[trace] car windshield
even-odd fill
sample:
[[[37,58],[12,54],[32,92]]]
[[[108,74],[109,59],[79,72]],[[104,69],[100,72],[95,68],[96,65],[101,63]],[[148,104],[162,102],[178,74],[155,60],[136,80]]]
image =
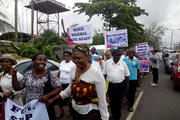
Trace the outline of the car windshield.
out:
[[[171,60],[174,60],[176,57],[177,53],[171,53],[169,56],[170,61]]]
[[[15,67],[16,70],[22,74],[24,74],[29,70],[34,68],[33,63],[32,65],[32,61],[27,61],[22,63],[21,63]],[[48,61],[47,62],[45,69],[52,71],[55,71],[59,69],[57,66]]]

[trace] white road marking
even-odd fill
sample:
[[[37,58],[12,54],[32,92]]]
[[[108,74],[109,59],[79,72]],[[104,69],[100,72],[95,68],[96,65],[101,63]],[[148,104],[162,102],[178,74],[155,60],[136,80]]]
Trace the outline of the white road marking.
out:
[[[128,116],[127,116],[126,120],[131,120],[135,111],[136,111],[137,106],[143,94],[143,91],[141,91],[138,96],[138,97],[135,102],[133,108],[134,111],[133,112],[129,112]]]

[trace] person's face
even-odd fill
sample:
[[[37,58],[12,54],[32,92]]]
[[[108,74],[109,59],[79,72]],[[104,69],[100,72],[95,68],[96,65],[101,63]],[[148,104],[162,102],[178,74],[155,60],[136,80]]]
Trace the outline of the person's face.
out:
[[[134,56],[134,52],[129,52],[129,57],[131,60]]]
[[[36,61],[33,61],[35,69],[38,70],[42,71],[43,70],[44,70],[46,66],[47,58],[45,55],[41,54],[39,55],[38,55],[36,59],[34,60]]]
[[[113,55],[113,61],[116,63],[120,60],[121,54],[116,53],[116,54]]]
[[[89,57],[83,54],[82,52],[78,51],[74,51],[72,54],[72,61],[76,64],[77,68],[82,69],[84,69],[86,66],[88,62],[89,58]]]
[[[110,59],[111,58],[111,54],[110,53],[106,53],[106,55],[105,53],[106,59]]]
[[[3,71],[8,72],[10,70],[10,66],[12,66],[12,61],[8,59],[3,59],[0,64],[1,64]]]
[[[94,54],[96,53],[96,48],[93,47],[91,50],[91,53]]]
[[[64,59],[67,63],[68,62],[71,60],[71,56],[67,53],[65,53],[64,55]]]

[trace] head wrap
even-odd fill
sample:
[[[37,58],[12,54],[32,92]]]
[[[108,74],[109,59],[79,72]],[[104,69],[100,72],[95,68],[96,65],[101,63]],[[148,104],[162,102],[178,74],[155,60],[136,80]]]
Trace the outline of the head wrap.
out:
[[[76,45],[73,50],[74,51],[79,51],[88,56],[89,56],[89,51],[90,51],[88,47],[83,45]]]

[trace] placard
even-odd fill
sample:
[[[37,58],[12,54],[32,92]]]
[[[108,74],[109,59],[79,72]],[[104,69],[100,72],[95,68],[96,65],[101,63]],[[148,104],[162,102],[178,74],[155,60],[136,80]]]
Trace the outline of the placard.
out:
[[[12,100],[8,99],[7,100],[5,104],[5,120],[49,120],[48,114],[46,108],[45,104],[44,103],[37,101],[39,100],[34,100],[27,103],[23,106],[21,106],[13,102]]]
[[[93,34],[92,36],[92,25],[83,25],[85,26],[81,26],[71,27],[67,29],[68,39],[68,45],[84,44],[92,44],[93,40],[92,39]]]
[[[106,48],[122,47],[127,47],[128,45],[128,38],[127,29],[121,29],[123,30],[112,31],[104,33],[105,44]]]

